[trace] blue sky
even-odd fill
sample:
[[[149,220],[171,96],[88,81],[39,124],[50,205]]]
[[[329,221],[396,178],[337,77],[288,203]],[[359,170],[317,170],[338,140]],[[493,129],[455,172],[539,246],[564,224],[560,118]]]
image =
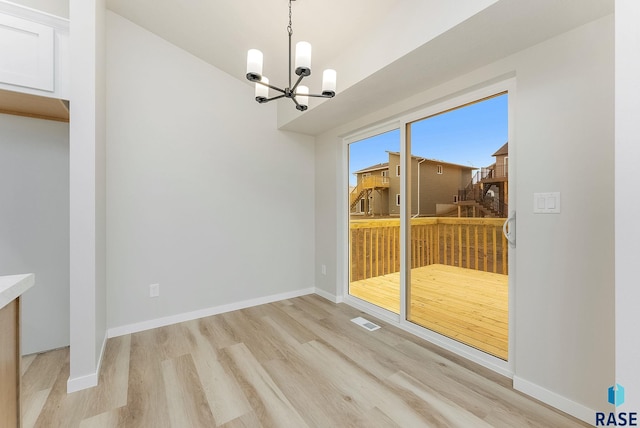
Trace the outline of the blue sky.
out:
[[[485,167],[494,163],[493,155],[508,139],[507,96],[506,94],[412,123],[412,149],[413,155],[476,167]],[[386,151],[400,151],[400,130],[395,130],[354,143],[349,146],[349,162],[350,184],[355,186],[355,177],[353,172],[372,165],[389,161]]]

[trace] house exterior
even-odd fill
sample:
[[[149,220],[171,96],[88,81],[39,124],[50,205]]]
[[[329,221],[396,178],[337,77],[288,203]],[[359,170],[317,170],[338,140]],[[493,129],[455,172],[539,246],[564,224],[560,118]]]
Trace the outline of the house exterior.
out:
[[[354,214],[373,215],[389,215],[389,171],[388,162],[369,167],[355,172],[357,185],[350,190],[350,195],[354,196],[350,201],[350,212]]]
[[[459,215],[467,217],[480,217],[478,216],[501,217],[506,218],[508,215],[508,195],[509,191],[508,172],[508,141],[496,151],[492,156],[497,160],[490,166],[481,168],[474,176],[472,180],[463,188],[458,193],[458,203],[460,208]]]
[[[492,166],[493,173],[491,175],[495,178],[499,178],[508,177],[508,142],[507,142],[497,150],[497,151],[491,155],[495,158],[495,162]]]
[[[472,176],[473,167],[427,158],[411,156],[411,216],[434,216],[442,214],[454,208],[457,201],[457,189],[470,181]],[[400,215],[400,177],[399,173],[400,161],[399,153],[389,152],[390,178],[390,191],[391,199],[389,211],[391,215]],[[442,208],[440,213],[438,207]]]
[[[501,217],[508,217],[509,208],[509,203],[508,196],[509,192],[508,161],[508,142],[507,142],[497,150],[492,156],[495,157],[495,162],[490,168],[490,173],[483,177],[481,181],[485,194],[491,192],[493,201],[491,201],[493,210]]]
[[[450,212],[455,206],[458,196],[458,190],[471,180],[473,167],[416,156],[411,156],[411,216],[435,216]],[[351,193],[350,210],[351,214],[382,215],[399,216],[401,200],[400,183],[400,155],[396,152],[387,152],[389,161],[359,170],[354,173],[361,188],[356,187]]]

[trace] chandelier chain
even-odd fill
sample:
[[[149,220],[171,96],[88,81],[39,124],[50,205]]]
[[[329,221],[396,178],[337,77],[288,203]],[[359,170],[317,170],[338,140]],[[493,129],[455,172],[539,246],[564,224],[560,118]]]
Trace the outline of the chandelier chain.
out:
[[[289,23],[287,27],[287,31],[289,35],[290,36],[291,36],[293,32],[292,27],[292,9],[291,0],[289,0]]]

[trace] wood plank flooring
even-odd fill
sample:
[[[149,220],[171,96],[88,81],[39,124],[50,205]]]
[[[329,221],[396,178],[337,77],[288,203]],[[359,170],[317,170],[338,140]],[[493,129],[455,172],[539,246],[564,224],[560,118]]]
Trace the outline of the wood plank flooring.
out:
[[[411,276],[409,321],[503,359],[508,360],[508,276],[499,274],[439,264],[434,264],[410,270]],[[400,307],[400,272],[394,273],[352,282],[349,288],[350,294],[398,314]]]
[[[226,427],[367,427],[570,427],[587,425],[514,391],[509,380],[452,354],[344,304],[335,305],[314,294],[111,339],[107,343],[98,387],[66,395],[66,384],[69,374],[69,354],[67,348],[24,357],[22,408],[25,428],[34,427],[142,427],[157,428]],[[370,332],[349,321],[359,315],[381,324],[381,329]]]

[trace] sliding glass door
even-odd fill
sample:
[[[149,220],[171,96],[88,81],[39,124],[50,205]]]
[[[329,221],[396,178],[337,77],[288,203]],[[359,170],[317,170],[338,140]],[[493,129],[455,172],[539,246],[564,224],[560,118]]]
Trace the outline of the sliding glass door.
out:
[[[399,314],[400,310],[400,174],[399,164],[400,138],[399,130],[394,129],[354,141],[349,146],[349,285],[349,294],[386,310]]]
[[[508,146],[507,93],[496,96],[412,122],[408,126],[408,142],[412,150],[410,244],[410,259],[411,269],[407,295],[407,320],[433,331],[502,359],[508,360],[508,244],[501,230],[508,214],[508,172],[505,168]]]
[[[401,316],[401,323],[406,321],[504,360],[508,360],[509,312],[508,284],[509,246],[501,230],[509,213],[508,128],[508,94],[505,92],[399,122],[403,132],[398,128],[353,139],[348,145],[349,185],[349,295]]]

